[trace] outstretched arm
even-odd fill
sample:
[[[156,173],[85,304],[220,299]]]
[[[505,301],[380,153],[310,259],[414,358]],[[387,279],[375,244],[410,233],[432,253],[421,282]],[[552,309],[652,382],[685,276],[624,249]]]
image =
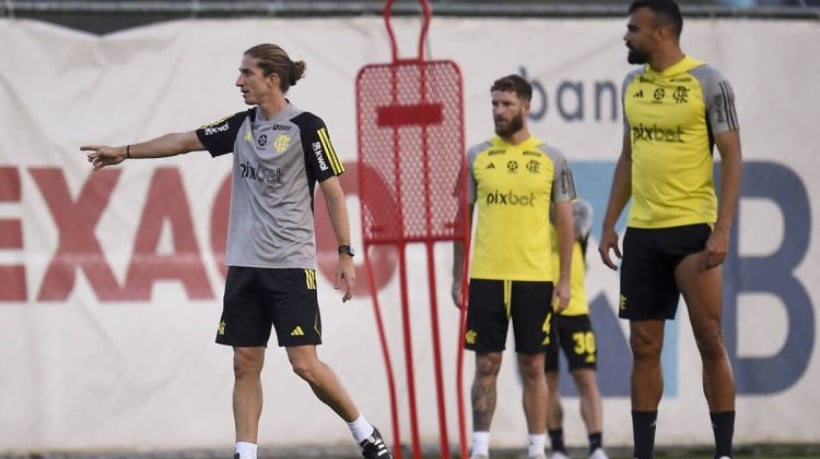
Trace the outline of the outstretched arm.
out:
[[[96,171],[107,166],[112,166],[120,163],[126,159],[147,158],[156,158],[173,156],[198,150],[204,150],[205,148],[194,131],[180,133],[170,133],[145,142],[125,146],[89,145],[80,146],[81,151],[86,151],[88,160]]]

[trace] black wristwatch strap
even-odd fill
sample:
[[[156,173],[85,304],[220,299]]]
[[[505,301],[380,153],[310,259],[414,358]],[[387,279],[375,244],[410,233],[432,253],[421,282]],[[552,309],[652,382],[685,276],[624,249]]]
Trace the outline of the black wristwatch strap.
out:
[[[341,256],[341,254],[346,254],[352,257],[354,256],[354,253],[350,245],[342,245],[338,246],[338,252]]]

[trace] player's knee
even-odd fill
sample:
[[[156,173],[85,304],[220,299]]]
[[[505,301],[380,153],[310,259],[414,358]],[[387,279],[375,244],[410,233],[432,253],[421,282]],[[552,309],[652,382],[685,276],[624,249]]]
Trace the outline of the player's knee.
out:
[[[546,376],[543,371],[543,359],[536,356],[521,356],[519,359],[519,370],[522,378],[530,380],[545,378],[546,380]]]
[[[725,347],[722,334],[719,329],[715,328],[716,329],[704,330],[699,330],[694,333],[696,342],[701,355],[704,360],[708,360],[722,358],[725,354]]]
[[[633,331],[630,337],[630,345],[633,355],[633,359],[637,362],[646,362],[659,361],[662,348],[662,339],[659,338],[646,333],[637,333]]]
[[[292,360],[291,363],[293,372],[297,375],[304,380],[308,382],[314,382],[316,379],[316,365],[312,362],[305,360]]]
[[[553,372],[549,372],[545,374],[548,387],[551,392],[555,392],[559,391],[560,385],[560,380],[557,373]]]
[[[544,379],[545,383],[547,378],[542,370],[538,365],[518,365],[518,370],[521,374],[521,378],[528,380],[537,380]]]
[[[583,395],[590,394],[597,390],[597,384],[595,378],[595,373],[591,372],[587,374],[582,373],[583,370],[579,371],[573,372],[574,381],[579,393]]]
[[[257,375],[261,373],[262,368],[264,361],[264,353],[260,357],[259,353],[251,349],[237,348],[234,353],[234,357],[233,364],[235,377],[240,378],[240,377]]]
[[[494,377],[500,372],[501,360],[500,354],[486,354],[479,356],[476,360],[476,375],[481,378]]]

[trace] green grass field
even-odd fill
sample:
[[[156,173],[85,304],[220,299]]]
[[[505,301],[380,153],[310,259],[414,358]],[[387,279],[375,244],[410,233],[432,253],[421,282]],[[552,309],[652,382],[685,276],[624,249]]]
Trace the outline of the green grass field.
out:
[[[761,448],[742,449],[735,455],[735,459],[820,459],[820,447],[797,447],[781,448],[759,447]],[[681,450],[662,451],[656,455],[656,459],[712,459],[712,452],[704,451]],[[492,454],[491,459],[526,459],[525,451],[511,453]],[[610,452],[610,459],[631,459],[628,452],[620,449]],[[573,459],[585,459],[583,452],[570,453]],[[441,459],[439,454],[423,455],[423,459]],[[412,459],[412,454],[406,451],[401,459]],[[351,456],[343,459],[355,459],[361,456]],[[459,455],[452,455],[451,459],[460,459]]]
[[[756,454],[758,453],[744,454],[742,453],[735,456],[735,459],[812,459],[820,458],[820,453],[792,454],[779,455],[775,454]],[[667,458],[672,459],[711,459],[711,454],[689,455],[679,455],[673,453],[669,455],[657,455],[657,459]],[[526,455],[522,453],[517,454],[499,455],[493,455],[491,459],[526,459]],[[440,455],[425,455],[422,459],[440,459]],[[610,459],[629,459],[628,456],[613,455]],[[574,455],[572,459],[585,459],[585,456]],[[352,456],[344,459],[361,459],[361,456]],[[402,459],[412,459],[412,455],[404,455]],[[452,459],[460,459],[459,456],[452,456]]]
[[[80,453],[50,452],[43,453],[0,455],[0,459],[226,459],[230,457],[222,451],[193,451],[186,453],[164,451],[160,452],[112,452]],[[775,447],[767,445],[753,448],[742,448],[736,452],[735,459],[820,459],[820,444],[808,446]],[[267,449],[258,459],[362,459],[352,447],[345,452],[335,448],[307,448],[303,447],[296,450],[288,448]],[[674,449],[666,449],[657,452],[656,459],[712,459],[712,453],[706,450],[681,447]],[[491,459],[527,459],[525,449],[514,451],[491,451]],[[631,459],[630,452],[623,448],[613,448],[608,451],[611,459]],[[570,450],[570,454],[573,459],[587,459],[586,450]],[[441,459],[441,455],[437,453],[423,454],[422,459]],[[402,454],[402,459],[414,459],[408,448]],[[458,454],[452,453],[450,459],[461,459]]]
[[[11,455],[0,454],[0,459],[226,459],[230,457],[224,451],[204,450],[185,453],[167,451],[147,452],[133,452],[63,453],[58,452]],[[812,445],[766,445],[744,446],[736,449],[735,459],[820,459],[820,444]],[[265,448],[259,459],[363,459],[357,453],[355,447],[313,447],[303,446],[298,448]],[[680,446],[671,448],[667,447],[656,451],[656,459],[712,459],[712,453],[710,449]],[[526,449],[517,450],[491,450],[491,459],[526,459]],[[631,449],[622,447],[607,449],[611,459],[631,459]],[[587,459],[586,449],[572,448],[568,451],[573,459]],[[442,459],[434,447],[426,448],[422,459]],[[414,459],[408,447],[404,447],[402,459]],[[462,459],[453,450],[450,459]]]
[[[820,445],[810,446],[783,446],[766,445],[741,448],[736,452],[735,459],[820,459]],[[655,459],[712,459],[712,452],[708,450],[680,448],[676,449],[658,451]],[[491,459],[526,459],[526,451],[497,453],[492,451]],[[617,448],[608,451],[611,459],[631,459],[629,451],[623,448]],[[573,459],[586,459],[585,451],[579,450],[575,451],[571,450],[570,454]],[[440,454],[423,455],[423,459],[440,459]],[[402,459],[412,459],[412,454],[405,450]],[[462,459],[457,455],[452,455],[451,459]],[[344,459],[356,459],[355,455]]]
[[[755,453],[745,454],[736,454],[735,459],[743,459],[747,458],[754,459],[813,459],[820,458],[820,453],[793,454],[795,453],[782,455],[772,454],[759,454]],[[667,455],[657,455],[657,459],[667,458],[670,459],[711,459],[712,455],[707,453],[696,455],[680,455],[673,453]],[[527,459],[523,453],[518,454],[498,455],[493,455],[491,459]],[[629,459],[629,456],[612,455],[610,459]],[[425,459],[440,459],[440,455],[429,455],[422,457]],[[578,455],[574,455],[572,459],[585,459],[585,456]],[[412,459],[412,455],[405,455],[402,459]],[[459,456],[454,456],[453,459],[459,459]],[[354,459],[352,456],[350,459]]]
[[[743,454],[735,456],[735,459],[753,458],[756,459],[803,459],[818,458],[818,454],[794,455],[741,455]],[[671,455],[669,456],[657,456],[658,459],[666,457],[677,459],[711,459],[711,455]],[[526,459],[525,455],[521,454],[513,455],[493,455],[491,459]],[[438,455],[430,455],[428,456],[424,456],[424,459],[440,459]],[[629,459],[625,456],[611,456],[611,459]],[[584,459],[584,456],[574,456],[573,459]],[[412,456],[404,456],[403,459],[408,458],[412,458]],[[452,459],[458,459],[457,456]]]
[[[734,459],[820,459],[820,444],[802,445],[784,445],[764,444],[736,447]],[[337,447],[321,448],[299,447],[301,448],[265,448],[261,459],[362,459],[354,447]],[[689,447],[682,445],[675,447],[664,447],[656,450],[656,459],[712,459],[713,455],[711,448],[697,447]],[[185,457],[166,455],[142,457],[138,454],[134,455],[80,457],[74,459],[224,459],[222,455],[214,456],[212,450],[206,455],[193,455]],[[526,450],[522,449],[491,449],[491,459],[527,459]],[[631,459],[631,448],[621,447],[611,447],[607,451],[611,459]],[[442,459],[437,448],[428,444],[421,459]],[[587,452],[585,448],[570,448],[569,452],[572,459],[587,459]],[[73,459],[69,457],[47,457],[4,458],[0,455],[0,459]],[[414,459],[407,445],[403,450],[402,459]],[[452,449],[450,459],[461,459],[461,457]]]

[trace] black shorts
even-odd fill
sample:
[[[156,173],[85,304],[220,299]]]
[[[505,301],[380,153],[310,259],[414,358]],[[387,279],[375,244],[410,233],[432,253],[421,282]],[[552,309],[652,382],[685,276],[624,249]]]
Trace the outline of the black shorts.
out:
[[[267,346],[273,325],[275,329],[279,346],[284,347],[321,344],[321,321],[317,298],[315,269],[268,269],[230,266],[228,271],[223,302],[223,310],[216,337],[216,343],[240,347]]]
[[[711,228],[707,223],[658,229],[628,228],[623,240],[623,258],[621,266],[619,317],[632,320],[672,320],[675,316],[680,295],[673,271],[684,257],[702,251],[711,233]]]
[[[559,372],[559,348],[562,350],[567,359],[570,370],[583,369],[596,369],[597,355],[597,349],[594,331],[588,314],[570,316],[560,315],[554,316],[552,322],[552,332],[554,345],[547,352],[545,366],[545,372]]]
[[[505,349],[508,326],[511,318],[514,327],[515,345],[516,352],[526,354],[535,354],[545,352],[550,343],[549,327],[552,314],[551,299],[554,285],[550,282],[514,281],[478,279],[471,279],[469,286],[469,297],[465,341],[465,348],[481,353],[499,352]]]

